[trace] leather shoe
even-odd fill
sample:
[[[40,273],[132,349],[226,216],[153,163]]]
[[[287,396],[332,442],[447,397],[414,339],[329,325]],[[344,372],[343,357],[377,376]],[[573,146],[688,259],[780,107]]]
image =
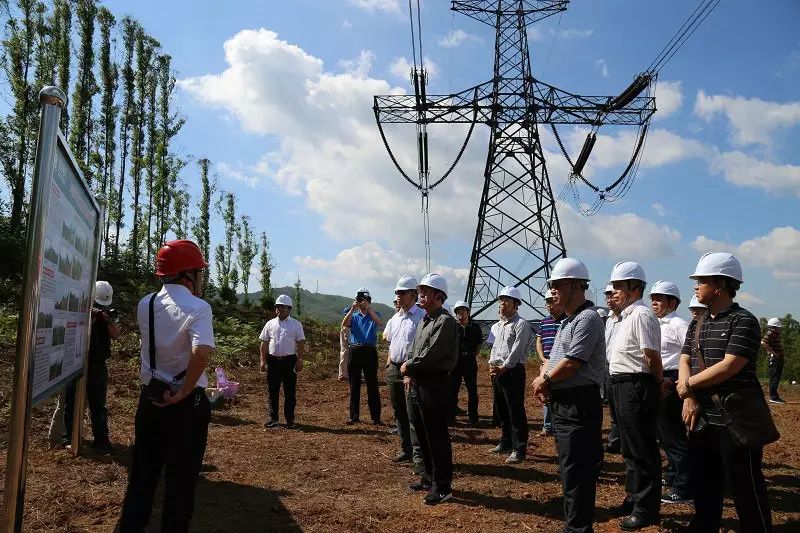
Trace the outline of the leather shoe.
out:
[[[619,525],[620,528],[625,531],[636,531],[648,526],[652,525],[656,525],[660,522],[658,519],[652,520],[648,520],[644,518],[633,515],[630,515],[622,520]]]
[[[619,517],[626,517],[632,513],[634,508],[633,502],[627,499],[627,497],[620,506],[616,507],[613,511],[613,515]]]
[[[411,461],[412,457],[411,455],[404,452],[399,453],[396,457],[392,459],[392,462],[397,463],[399,463]]]
[[[605,452],[611,454],[620,454],[621,452],[621,448],[619,444],[613,444],[615,445],[608,444],[604,446],[604,448]]]

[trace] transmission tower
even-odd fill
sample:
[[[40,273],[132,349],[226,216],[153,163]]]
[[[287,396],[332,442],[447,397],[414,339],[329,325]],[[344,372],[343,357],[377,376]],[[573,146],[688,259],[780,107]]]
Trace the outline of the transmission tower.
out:
[[[630,125],[645,128],[655,110],[655,98],[638,96],[653,80],[648,74],[639,76],[622,94],[614,97],[576,95],[535,79],[532,74],[526,26],[565,10],[569,0],[463,0],[452,2],[451,9],[493,27],[495,31],[494,71],[490,81],[451,95],[426,95],[425,90],[425,71],[413,68],[415,94],[379,96],[374,97],[374,110],[380,133],[393,162],[406,179],[417,186],[400,167],[388,144],[383,128],[385,124],[417,124],[420,153],[420,189],[424,197],[451,172],[460,157],[476,123],[486,124],[491,130],[477,225],[472,252],[466,298],[475,317],[493,307],[501,288],[510,285],[519,287],[525,304],[542,316],[547,316],[543,305],[547,279],[555,262],[566,255],[556,204],[541,147],[538,125],[574,124],[591,126],[592,130],[581,153],[573,165],[572,179],[579,177],[596,139],[595,131],[602,125]],[[426,124],[470,124],[469,134],[455,162],[442,178],[428,185]]]

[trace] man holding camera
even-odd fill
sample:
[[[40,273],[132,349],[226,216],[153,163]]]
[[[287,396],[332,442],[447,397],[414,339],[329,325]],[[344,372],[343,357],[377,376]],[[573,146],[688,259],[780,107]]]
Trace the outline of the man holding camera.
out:
[[[107,453],[111,452],[111,443],[109,438],[108,419],[106,404],[108,377],[107,359],[111,356],[111,340],[116,339],[120,336],[120,330],[115,321],[117,315],[116,310],[109,309],[113,296],[113,287],[106,281],[97,281],[95,287],[95,305],[92,309],[88,367],[86,378],[86,397],[90,412],[93,438],[92,448]],[[71,440],[73,426],[75,395],[77,386],[74,382],[65,392],[64,429],[62,444],[67,445]]]
[[[356,299],[342,321],[342,328],[350,327],[350,360],[347,367],[350,384],[350,396],[349,417],[345,424],[351,425],[359,422],[361,381],[362,371],[366,382],[369,409],[373,424],[381,426],[381,402],[379,393],[377,376],[378,358],[376,346],[377,342],[377,328],[383,327],[383,323],[379,316],[371,307],[371,296],[368,290],[362,287],[357,292]]]

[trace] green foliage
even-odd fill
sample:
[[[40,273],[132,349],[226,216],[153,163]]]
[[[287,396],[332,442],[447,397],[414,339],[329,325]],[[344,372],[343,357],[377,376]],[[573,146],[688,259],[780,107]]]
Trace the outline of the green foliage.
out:
[[[17,331],[18,325],[18,313],[7,307],[0,307],[0,350],[12,350],[16,344]]]
[[[265,232],[261,233],[261,243],[260,264],[259,268],[260,272],[261,295],[259,301],[262,308],[266,310],[272,310],[275,304],[275,300],[272,293],[271,280],[271,274],[275,266],[269,251],[269,242]]]
[[[250,218],[243,215],[239,233],[237,262],[241,271],[241,280],[244,291],[244,300],[243,304],[246,306],[250,304],[248,292],[250,273],[253,261],[257,252],[257,245],[250,224]]]

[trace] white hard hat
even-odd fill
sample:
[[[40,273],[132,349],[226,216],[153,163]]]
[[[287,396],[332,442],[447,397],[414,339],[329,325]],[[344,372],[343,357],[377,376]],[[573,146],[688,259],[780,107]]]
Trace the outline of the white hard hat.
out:
[[[614,291],[613,285],[610,284],[605,287],[604,294],[606,294]]]
[[[498,298],[504,296],[516,299],[520,304],[522,301],[522,297],[520,292],[518,288],[513,286],[507,286],[502,289],[503,290],[499,293]]]
[[[95,293],[94,298],[95,302],[99,305],[106,306],[111,305],[113,296],[113,289],[110,283],[106,281],[97,281],[95,285]]]
[[[398,281],[395,288],[395,291],[402,290],[416,290],[418,283],[416,278],[412,276],[404,275]]]
[[[292,307],[292,301],[290,297],[282,294],[277,297],[275,301],[275,305],[281,305],[285,306]]]
[[[675,298],[679,301],[681,300],[679,289],[677,285],[673,282],[658,280],[660,281],[655,282],[650,292],[650,295],[659,294],[664,295],[671,296]]]
[[[469,312],[470,308],[466,301],[461,300],[457,300],[453,306],[454,311],[460,308],[466,308]]]
[[[646,276],[643,268],[638,263],[630,261],[617,263],[612,269],[609,281],[614,282],[614,281],[637,280],[646,283]]]
[[[446,299],[448,291],[447,283],[443,277],[438,274],[434,273],[430,273],[424,277],[419,283],[418,286],[427,286],[438,290],[444,293]]]
[[[781,326],[781,322],[779,318],[775,317],[768,319],[767,325],[771,327],[776,327],[780,328]]]
[[[607,318],[608,316],[608,310],[603,307],[599,307],[595,309],[597,313],[601,318]]]
[[[743,277],[741,265],[739,261],[732,254],[724,252],[711,252],[703,255],[700,259],[694,273],[689,277],[692,279],[705,276],[723,276],[731,278],[743,284]]]
[[[548,289],[545,294],[545,300],[553,299],[555,296],[555,294],[553,290],[552,289]]]
[[[693,295],[691,299],[689,306],[689,308],[705,308],[708,307],[704,304],[700,303],[696,295]]]
[[[550,282],[562,279],[577,279],[579,280],[590,281],[588,270],[584,263],[574,258],[564,257],[559,260],[555,265],[547,281]]]
[[[453,310],[448,304],[444,303],[443,302],[442,307],[449,315],[454,316]]]

